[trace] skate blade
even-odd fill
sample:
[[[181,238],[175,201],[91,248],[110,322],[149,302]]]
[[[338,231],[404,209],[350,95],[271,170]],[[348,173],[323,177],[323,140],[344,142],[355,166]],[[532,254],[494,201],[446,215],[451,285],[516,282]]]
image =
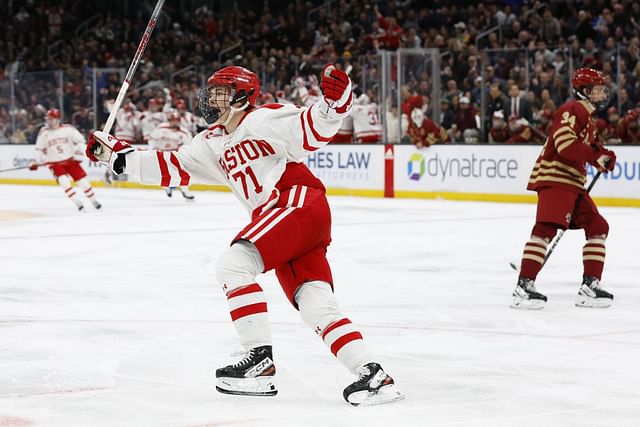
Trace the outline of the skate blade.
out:
[[[574,304],[578,307],[591,308],[609,308],[612,304],[613,300],[609,298],[593,298],[585,296],[578,295]]]
[[[381,387],[377,392],[370,392],[365,390],[356,392],[349,395],[348,400],[349,403],[354,406],[372,406],[390,403],[402,400],[406,397],[392,384]]]
[[[514,309],[539,310],[545,307],[546,301],[537,299],[525,299],[518,297],[513,297],[511,302],[510,307]]]
[[[266,377],[246,378],[235,378],[223,377],[217,378],[216,390],[221,393],[226,394],[252,396],[275,396],[277,392],[272,376],[264,376]]]

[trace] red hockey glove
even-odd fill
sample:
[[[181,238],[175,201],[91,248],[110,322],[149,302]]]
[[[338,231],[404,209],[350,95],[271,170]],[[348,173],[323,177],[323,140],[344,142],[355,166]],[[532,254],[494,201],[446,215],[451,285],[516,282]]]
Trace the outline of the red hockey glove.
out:
[[[86,154],[89,159],[96,162],[100,162],[106,164],[112,169],[115,174],[120,174],[124,171],[126,164],[125,155],[135,150],[129,144],[101,131],[95,131],[90,134],[86,149]]]
[[[351,87],[351,82],[347,74],[343,71],[338,69],[332,64],[327,64],[322,71],[322,79],[320,84],[325,100],[330,107],[337,110],[344,109],[350,105],[352,96]]]
[[[589,162],[594,167],[598,170],[606,173],[609,171],[613,171],[616,161],[616,156],[614,152],[605,148],[601,145],[597,144],[592,146],[594,150],[594,153],[591,158]]]
[[[32,162],[29,166],[29,170],[34,171],[36,171],[38,168],[38,164],[36,162]]]

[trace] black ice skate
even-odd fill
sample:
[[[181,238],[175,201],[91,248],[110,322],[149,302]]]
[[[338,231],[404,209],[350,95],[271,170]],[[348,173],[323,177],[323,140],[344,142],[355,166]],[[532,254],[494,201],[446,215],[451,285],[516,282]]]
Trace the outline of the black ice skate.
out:
[[[96,210],[100,210],[102,207],[102,206],[99,202],[94,200],[93,202],[92,200],[92,204],[93,206]]]
[[[613,295],[610,293],[602,289],[600,284],[600,280],[592,276],[585,276],[579,289],[575,304],[577,307],[600,308],[606,308],[612,305],[613,299]]]
[[[169,187],[167,188],[165,188],[165,193],[167,196],[167,197],[171,198],[172,196],[173,188]]]
[[[512,301],[509,307],[516,309],[541,309],[546,305],[547,297],[536,290],[534,281],[527,278],[520,277],[513,293]]]
[[[359,379],[344,389],[343,394],[345,400],[349,403],[355,406],[369,406],[389,403],[403,399],[404,395],[396,389],[393,378],[388,375],[378,363],[373,362],[365,365],[357,370],[360,377]]]
[[[237,363],[216,370],[217,383],[216,390],[226,394],[258,396],[276,396],[277,390],[273,381],[273,377],[276,371],[272,355],[272,346],[262,346],[249,350],[246,354],[244,358]]]

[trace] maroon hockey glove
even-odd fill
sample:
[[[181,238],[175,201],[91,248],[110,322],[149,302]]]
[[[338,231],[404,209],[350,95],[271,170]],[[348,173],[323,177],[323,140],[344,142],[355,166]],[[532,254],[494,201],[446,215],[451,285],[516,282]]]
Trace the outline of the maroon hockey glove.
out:
[[[616,161],[616,156],[614,152],[605,148],[601,145],[597,144],[592,146],[594,150],[594,152],[589,162],[593,166],[598,170],[605,173],[609,171],[613,171]]]
[[[95,131],[90,134],[86,149],[86,154],[89,159],[96,162],[100,162],[106,164],[117,174],[121,174],[124,170],[126,164],[125,155],[135,150],[129,144],[101,131]]]
[[[37,163],[33,162],[29,165],[29,170],[34,171],[36,171],[37,170],[39,165]]]

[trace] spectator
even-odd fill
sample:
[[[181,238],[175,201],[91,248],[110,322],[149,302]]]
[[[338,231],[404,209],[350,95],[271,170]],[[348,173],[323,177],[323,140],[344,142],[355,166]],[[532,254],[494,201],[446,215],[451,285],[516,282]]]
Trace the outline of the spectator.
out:
[[[506,103],[506,107],[504,110],[508,117],[515,116],[518,118],[524,118],[529,122],[533,121],[531,104],[527,98],[521,96],[520,89],[517,84],[512,84],[509,88],[509,97]]]

